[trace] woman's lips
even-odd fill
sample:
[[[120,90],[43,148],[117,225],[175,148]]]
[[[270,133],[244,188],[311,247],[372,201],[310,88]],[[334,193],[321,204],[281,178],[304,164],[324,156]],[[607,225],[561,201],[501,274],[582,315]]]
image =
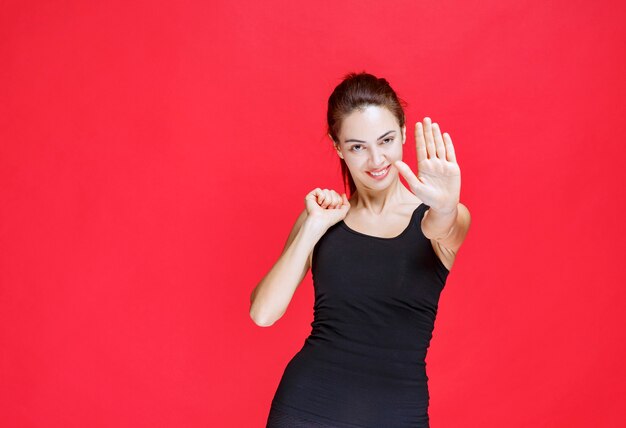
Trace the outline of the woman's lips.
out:
[[[391,165],[388,165],[387,167],[382,170],[377,171],[379,172],[384,171],[384,173],[375,175],[373,175],[371,171],[368,171],[368,175],[373,178],[379,180],[380,180],[384,178],[388,175],[388,171],[389,171]]]

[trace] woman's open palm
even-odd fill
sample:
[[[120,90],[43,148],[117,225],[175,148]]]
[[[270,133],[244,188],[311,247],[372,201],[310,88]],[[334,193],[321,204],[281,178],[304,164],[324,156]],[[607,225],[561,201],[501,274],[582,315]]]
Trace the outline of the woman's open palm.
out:
[[[432,123],[430,118],[426,117],[423,124],[417,121],[415,128],[415,134],[418,170],[418,176],[416,176],[408,165],[402,161],[395,161],[394,164],[406,180],[412,192],[433,209],[444,213],[451,212],[457,207],[460,199],[461,177],[460,168],[457,162],[452,141],[448,133],[442,133],[437,123]]]

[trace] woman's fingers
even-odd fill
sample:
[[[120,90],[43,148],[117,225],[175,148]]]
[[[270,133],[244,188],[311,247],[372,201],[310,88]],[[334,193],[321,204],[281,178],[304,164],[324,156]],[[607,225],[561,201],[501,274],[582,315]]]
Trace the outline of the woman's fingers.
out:
[[[447,160],[451,162],[456,162],[455,150],[454,149],[450,135],[446,132],[447,133],[443,133],[443,137],[445,144],[446,150]]]
[[[345,193],[341,195],[335,191],[330,189],[323,189],[317,188],[308,194],[305,199],[313,198],[321,208],[328,209],[342,208],[346,204],[350,205]]]
[[[417,181],[417,178],[413,172],[407,164],[402,161],[398,160],[394,162],[393,163],[399,171],[400,173],[405,179],[409,185],[413,184],[414,181]]]
[[[332,190],[331,189],[332,203],[328,207],[334,209],[339,207],[342,203],[341,197],[336,191]]]
[[[322,207],[323,204],[325,199],[326,199],[326,195],[324,191],[321,189],[316,189],[315,194],[316,202],[318,205],[318,206]]]
[[[308,193],[305,197],[305,206],[309,214],[314,211],[317,211],[319,208],[319,201],[323,194],[322,189],[316,188]]]
[[[427,160],[428,156],[426,148],[426,143],[424,137],[423,124],[418,121],[415,126],[415,131],[416,149],[418,164],[423,160]]]
[[[324,189],[325,193],[326,193],[327,197],[324,202],[323,207],[325,208],[329,208],[333,203],[333,198],[332,191],[327,189]]]
[[[322,190],[318,188],[314,190],[314,194],[315,196],[317,204],[321,204],[324,198],[324,194]]]
[[[331,209],[340,208],[343,204],[343,200],[341,195],[337,192],[333,190],[329,190],[330,195],[331,199],[332,202],[329,204],[328,208]]]
[[[426,148],[429,159],[435,157],[437,153],[434,140],[432,129],[432,122],[430,117],[425,117],[423,122],[424,122],[423,128],[424,130],[424,137],[426,144]]]
[[[320,206],[320,207],[324,208],[324,204],[328,202],[327,201],[328,196],[325,190],[321,190],[318,195],[318,199],[317,201]]]
[[[348,199],[346,194],[344,192],[342,195],[342,208],[345,208],[350,207],[350,203]]]
[[[442,136],[441,131],[437,123],[433,123],[432,126],[433,133],[435,144],[437,157],[441,159],[446,159],[446,152]]]
[[[398,160],[393,163],[407,182],[413,193],[423,185],[419,180],[415,174],[407,164],[402,161]]]
[[[329,203],[327,207],[327,208],[332,209],[334,206],[336,202],[335,193],[333,190],[328,190],[329,196]]]
[[[310,192],[306,195],[305,200],[313,200],[317,203],[319,203],[319,196],[320,198],[321,189],[320,188],[316,188]]]

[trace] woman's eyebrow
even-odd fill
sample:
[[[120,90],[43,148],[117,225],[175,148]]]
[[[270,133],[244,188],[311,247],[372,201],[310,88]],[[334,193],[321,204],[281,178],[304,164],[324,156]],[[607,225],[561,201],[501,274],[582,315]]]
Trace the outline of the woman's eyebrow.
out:
[[[355,139],[347,139],[349,140],[345,140],[344,143],[352,142],[365,143],[367,142],[361,140]],[[383,138],[388,134],[392,132],[395,132],[395,130],[391,130],[384,133],[384,134],[377,138],[377,141]]]

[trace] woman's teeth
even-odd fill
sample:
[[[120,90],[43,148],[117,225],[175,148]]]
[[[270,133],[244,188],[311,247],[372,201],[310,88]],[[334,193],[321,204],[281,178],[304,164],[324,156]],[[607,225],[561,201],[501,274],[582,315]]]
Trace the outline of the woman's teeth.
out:
[[[371,176],[379,178],[380,177],[382,177],[386,175],[390,167],[390,165],[383,170],[378,172],[368,172]]]

